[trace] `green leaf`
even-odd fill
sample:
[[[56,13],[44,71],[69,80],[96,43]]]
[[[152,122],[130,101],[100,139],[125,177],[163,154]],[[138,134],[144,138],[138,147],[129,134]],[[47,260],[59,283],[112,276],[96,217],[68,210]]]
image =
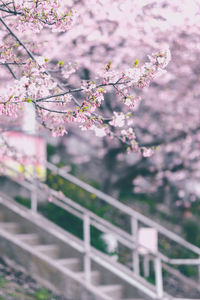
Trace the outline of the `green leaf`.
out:
[[[134,66],[138,66],[139,62],[139,60],[137,58],[134,63]]]
[[[64,63],[62,61],[58,61],[59,66],[62,67]]]

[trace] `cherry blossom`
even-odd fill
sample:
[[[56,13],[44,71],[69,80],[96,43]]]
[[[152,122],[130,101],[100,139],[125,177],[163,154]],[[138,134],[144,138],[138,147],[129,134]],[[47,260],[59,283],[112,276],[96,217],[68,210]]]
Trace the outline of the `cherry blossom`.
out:
[[[133,109],[140,98],[133,90],[148,87],[151,81],[161,75],[170,60],[170,50],[166,47],[148,56],[149,62],[141,63],[136,59],[134,65],[116,69],[115,63],[110,61],[101,64],[101,69],[93,79],[83,79],[73,80],[79,76],[79,68],[77,63],[69,61],[67,55],[63,60],[59,57],[54,57],[47,51],[52,49],[52,45],[59,48],[59,39],[67,34],[77,26],[78,32],[81,19],[84,15],[81,7],[69,1],[50,0],[46,1],[38,0],[26,1],[17,0],[6,3],[2,1],[0,5],[0,20],[1,24],[0,41],[0,63],[2,68],[11,78],[1,87],[0,102],[0,116],[20,120],[27,103],[31,104],[35,111],[38,124],[49,130],[52,136],[57,137],[67,134],[70,124],[74,124],[83,131],[92,130],[99,137],[115,138],[127,145],[127,150],[139,152],[145,156],[150,156],[151,150],[139,145],[134,130],[129,125],[132,114],[129,110]],[[123,105],[118,111],[114,110],[107,115],[102,110],[106,96],[112,90]],[[66,46],[72,42],[67,39],[62,41]],[[115,8],[116,12],[124,9],[123,5]],[[86,6],[89,10],[89,0]],[[37,44],[34,39],[38,40]]]

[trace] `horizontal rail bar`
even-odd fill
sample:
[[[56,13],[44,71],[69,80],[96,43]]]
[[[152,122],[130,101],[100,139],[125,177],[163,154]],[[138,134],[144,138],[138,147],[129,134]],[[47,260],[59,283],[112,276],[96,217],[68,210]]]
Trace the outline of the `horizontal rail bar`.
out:
[[[113,261],[111,262],[113,263],[109,262],[109,258],[108,255],[106,261],[105,259],[105,255],[100,254],[96,255],[99,251],[91,247],[91,249],[90,254],[92,259],[101,265],[105,267],[118,275],[126,281],[141,289],[141,284],[142,286],[142,290],[149,295],[151,292],[153,297],[154,291],[153,286],[150,286],[148,282],[144,282],[143,278],[139,276],[139,278],[134,276],[133,277],[132,271],[131,271],[126,267],[127,270],[125,272],[125,266],[123,266],[123,265],[119,267],[119,263]],[[173,299],[177,299],[188,300],[188,298],[170,298]],[[55,200],[58,201],[60,204],[60,201],[59,200]]]
[[[64,195],[59,195],[59,192],[52,190],[54,193],[54,197],[62,199],[60,200],[52,199],[52,203],[56,204],[57,206],[61,207],[66,210],[77,216],[79,218],[83,220],[84,218],[84,214],[87,214],[90,218],[91,219],[90,224],[102,231],[106,233],[112,233],[116,238],[119,241],[124,245],[133,250],[135,249],[135,245],[133,237],[124,231],[123,231],[119,229],[115,226],[110,223],[99,217],[93,213],[85,209],[81,206],[79,204],[75,203],[69,198]],[[153,256],[157,255],[162,261],[172,265],[199,265],[200,263],[200,259],[171,259],[161,253],[151,253],[151,252],[148,248],[143,245],[138,244],[138,247],[141,247],[147,250],[148,250],[149,254],[153,255]],[[75,210],[74,208],[69,206],[70,204],[77,207],[76,208]],[[76,210],[80,209],[81,213]],[[62,201],[66,202],[64,203],[60,202]]]
[[[58,198],[67,204],[71,206],[83,214],[85,214],[89,215],[91,219],[95,220],[97,222],[102,224],[107,228],[108,228],[110,232],[114,232],[113,233],[123,237],[123,238],[132,241],[130,242],[134,241],[134,237],[130,234],[123,230],[118,227],[110,222],[100,217],[94,213],[81,206],[80,204],[76,203],[71,199],[67,197],[63,194],[62,195],[50,188],[49,189],[49,190],[54,197]]]
[[[169,259],[169,262],[168,263],[172,265],[200,265],[200,259]]]
[[[197,254],[200,255],[200,248],[188,242],[181,237],[166,229],[160,225],[153,221],[149,219],[145,216],[135,211],[131,208],[121,203],[117,200],[110,196],[93,187],[77,178],[52,164],[50,162],[46,162],[46,164],[47,168],[54,172],[55,172],[62,177],[75,184],[79,186],[85,190],[96,195],[97,196],[101,199],[117,208],[125,213],[130,216],[134,217],[144,224],[154,228],[164,235],[178,243]],[[18,183],[22,185],[24,185],[23,181],[19,182],[15,178],[11,178]],[[17,173],[19,173],[17,171],[12,168],[8,166],[5,167],[9,169]],[[33,190],[31,189],[27,186],[28,190]],[[87,208],[84,210],[88,212]],[[73,204],[77,204],[75,203],[73,202]]]
[[[49,191],[53,191],[50,193],[55,197],[60,199],[60,201],[59,201],[52,199],[52,202],[55,202],[64,209],[69,211],[73,211],[72,210],[71,206],[75,206],[77,210],[79,210],[82,214],[82,216],[79,212],[75,211],[75,213],[79,218],[83,219],[86,214],[90,217],[92,225],[106,233],[112,233],[114,237],[115,236],[116,236],[118,241],[119,241],[124,245],[128,247],[132,250],[136,249],[135,242],[135,237],[120,229],[116,226],[93,213],[84,208],[69,198],[62,194],[49,188]],[[137,244],[138,247],[141,247],[145,249],[151,254],[155,256],[156,254],[153,252],[147,247],[143,245]],[[65,206],[61,201],[65,202],[67,205],[71,205],[69,206]]]
[[[166,236],[170,239],[180,244],[186,248],[187,248],[197,254],[200,255],[200,248],[188,242],[181,237],[172,232],[155,222],[151,220],[147,217],[135,211],[131,208],[120,202],[114,198],[93,187],[77,178],[63,170],[48,162],[47,161],[46,165],[48,169],[64,178],[69,181],[89,192],[94,194],[98,197],[111,205],[115,207],[124,213],[135,218],[145,225],[152,227],[159,231],[162,234]]]
[[[186,241],[182,238],[166,229],[160,225],[150,220],[146,217],[142,215],[111,197],[83,182],[72,175],[65,172],[47,161],[47,167],[57,173],[64,178],[88,191],[89,192],[94,194],[108,203],[127,213],[127,214],[137,218],[136,219],[142,222],[147,219],[151,224],[151,225],[156,224],[155,228],[159,230],[163,235],[167,235],[170,239],[174,240],[178,243],[183,244],[187,248],[192,251],[199,254],[200,253],[200,249]],[[59,201],[54,200],[56,205],[61,206],[75,215],[80,218],[84,218],[81,214],[88,214],[90,217],[94,226],[98,226],[99,228],[104,229],[104,232],[114,231],[114,234],[121,243],[134,250],[134,240],[133,236],[122,230],[117,227],[109,222],[99,217],[90,211],[83,207],[64,195],[62,193],[60,196],[58,192],[50,188],[48,188],[51,193],[55,197],[60,199],[65,202],[69,206],[66,206]],[[200,259],[171,259],[160,253],[157,253],[158,256],[165,262],[172,265],[200,265]],[[12,180],[26,188],[31,191],[35,188],[31,181],[26,180],[21,181],[17,180],[17,178],[11,177],[11,181]],[[5,167],[16,173],[18,173],[17,171],[8,166]],[[155,253],[152,253],[147,249],[149,253],[155,255]],[[143,248],[147,248],[145,246],[141,245]],[[148,224],[144,222],[144,224]]]
[[[161,259],[163,263],[166,263],[170,265],[187,265],[196,266],[200,265],[200,258],[196,259],[192,259],[184,258],[173,259],[169,258],[161,253],[158,252],[156,255]],[[151,253],[150,254],[150,258],[153,259],[153,257]]]

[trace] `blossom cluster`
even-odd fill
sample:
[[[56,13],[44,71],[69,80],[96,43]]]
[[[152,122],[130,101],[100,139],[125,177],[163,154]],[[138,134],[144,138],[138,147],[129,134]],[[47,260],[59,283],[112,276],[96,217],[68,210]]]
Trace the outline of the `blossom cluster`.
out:
[[[13,27],[20,31],[25,31],[29,29],[35,32],[40,32],[43,27],[47,27],[51,28],[53,32],[63,32],[67,30],[75,23],[77,16],[77,12],[71,9],[66,9],[65,5],[65,1],[53,0],[41,1],[43,0],[34,0],[30,1],[26,0],[14,0],[14,14],[17,15],[17,20],[13,23]]]
[[[1,44],[0,45],[0,63],[5,64],[5,63],[14,62],[19,62],[19,59],[14,52],[14,49],[17,45],[18,47],[18,44],[10,45],[10,44],[6,42]]]
[[[138,100],[140,100],[140,97],[132,95],[130,93],[131,88],[141,88],[148,87],[151,81],[155,78],[159,77],[165,73],[165,69],[171,59],[171,54],[169,48],[166,47],[158,52],[152,54],[148,56],[149,60],[150,61],[139,67],[137,59],[133,67],[129,68],[120,74],[120,73],[112,70],[112,64],[113,63],[109,62],[104,69],[103,77],[103,83],[108,85],[112,83],[112,82],[116,82],[117,88],[116,86],[117,94],[121,96],[121,101],[130,108],[133,108]]]
[[[30,101],[35,107],[40,123],[51,131],[52,136],[62,136],[68,132],[66,126],[70,123],[77,123],[82,130],[93,130],[97,136],[101,137],[108,136],[112,137],[115,136],[129,145],[128,150],[139,151],[145,156],[150,156],[154,151],[145,148],[139,147],[133,129],[128,127],[128,120],[132,114],[121,112],[114,112],[107,120],[100,114],[99,109],[101,105],[108,87],[112,86],[123,101],[131,109],[139,98],[131,95],[131,87],[141,87],[141,81],[144,80],[144,73],[146,82],[151,80],[156,73],[162,67],[166,66],[166,61],[168,57],[164,51],[162,51],[152,55],[151,63],[147,63],[150,71],[150,64],[152,72],[144,72],[147,68],[147,64],[139,68],[134,67],[123,72],[120,78],[113,78],[120,74],[112,72],[112,76],[107,76],[108,81],[105,82],[105,77],[102,78],[101,82],[97,83],[93,81],[84,81],[81,87],[77,89],[62,92],[59,85],[48,72],[47,64],[47,60],[42,57],[36,57],[34,62],[30,57],[23,66],[23,75],[19,80],[15,80],[13,84],[7,87],[1,97],[0,114],[10,116],[16,118],[21,110],[23,110],[23,104]],[[83,99],[79,103],[74,96],[75,91],[83,93]],[[123,128],[122,132],[117,132],[117,128]],[[164,57],[165,61],[159,59]],[[115,79],[114,83],[111,79]],[[108,69],[106,72],[110,72]]]
[[[149,56],[149,62],[139,66],[137,60],[133,67],[129,67],[122,72],[114,70],[112,66],[112,61],[108,62],[105,66],[97,81],[83,81],[81,85],[74,87],[66,88],[63,83],[70,80],[71,75],[75,73],[77,69],[77,65],[70,63],[66,64],[58,60],[57,70],[54,63],[49,64],[49,60],[42,56],[33,55],[29,49],[13,31],[13,29],[17,29],[23,33],[27,28],[32,30],[37,33],[44,27],[48,27],[57,32],[66,31],[76,19],[77,13],[70,9],[66,12],[66,3],[58,0],[49,0],[45,1],[37,0],[28,1],[17,0],[9,4],[7,13],[13,16],[15,21],[10,26],[2,20],[3,24],[13,38],[1,44],[0,49],[0,63],[7,64],[8,69],[14,78],[13,82],[3,90],[0,96],[0,114],[17,118],[24,107],[24,103],[31,103],[36,112],[37,119],[42,125],[50,130],[53,136],[62,136],[68,132],[67,127],[71,124],[77,124],[81,130],[93,130],[98,137],[117,138],[128,145],[129,150],[141,152],[145,156],[149,156],[153,151],[138,145],[133,128],[130,128],[130,122],[131,112],[114,111],[108,116],[102,116],[102,104],[104,101],[105,95],[111,87],[128,109],[132,109],[140,98],[132,94],[132,88],[145,88],[157,76],[161,75],[170,60],[170,52],[168,48],[160,51]],[[12,64],[18,68],[17,76],[12,69]],[[20,53],[21,49],[27,53],[25,57]],[[53,69],[49,69],[49,65],[53,65]],[[15,44],[12,39],[16,40]],[[59,73],[59,76],[54,75]]]

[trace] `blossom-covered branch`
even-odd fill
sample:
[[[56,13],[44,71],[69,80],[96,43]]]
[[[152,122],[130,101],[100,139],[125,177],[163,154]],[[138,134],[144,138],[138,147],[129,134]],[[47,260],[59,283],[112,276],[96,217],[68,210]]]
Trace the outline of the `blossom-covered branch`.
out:
[[[74,24],[77,14],[71,8],[65,13],[65,0],[62,3],[56,0],[42,1],[23,1],[19,0],[6,4],[0,6],[1,15],[0,20],[5,30],[5,37],[0,46],[0,64],[4,65],[8,68],[14,79],[9,85],[1,89],[0,100],[0,115],[14,118],[18,118],[26,103],[30,103],[34,106],[36,113],[38,122],[50,130],[53,136],[62,136],[67,133],[67,128],[69,124],[73,123],[78,125],[81,130],[93,130],[97,136],[101,137],[108,136],[111,138],[116,137],[121,141],[128,145],[128,151],[139,151],[145,156],[149,156],[153,153],[153,149],[148,149],[138,145],[134,130],[130,125],[129,119],[132,117],[132,110],[139,99],[139,97],[133,94],[133,89],[141,89],[148,86],[153,79],[163,74],[166,67],[170,59],[170,52],[167,47],[149,56],[149,62],[139,66],[137,59],[133,66],[121,71],[115,70],[111,61],[104,66],[97,79],[89,81],[84,81],[78,86],[71,87],[66,89],[63,83],[71,77],[77,71],[77,67],[70,64],[66,65],[59,61],[56,68],[52,70],[49,66],[53,64],[45,57],[36,55],[31,51],[23,38],[27,29],[32,31],[37,34],[40,34],[41,30],[48,30],[50,27],[53,32],[60,32],[68,30]],[[113,111],[111,115],[107,116],[102,115],[101,108],[105,95],[112,87],[121,102],[125,105],[127,111]],[[17,77],[12,68],[16,69]]]

